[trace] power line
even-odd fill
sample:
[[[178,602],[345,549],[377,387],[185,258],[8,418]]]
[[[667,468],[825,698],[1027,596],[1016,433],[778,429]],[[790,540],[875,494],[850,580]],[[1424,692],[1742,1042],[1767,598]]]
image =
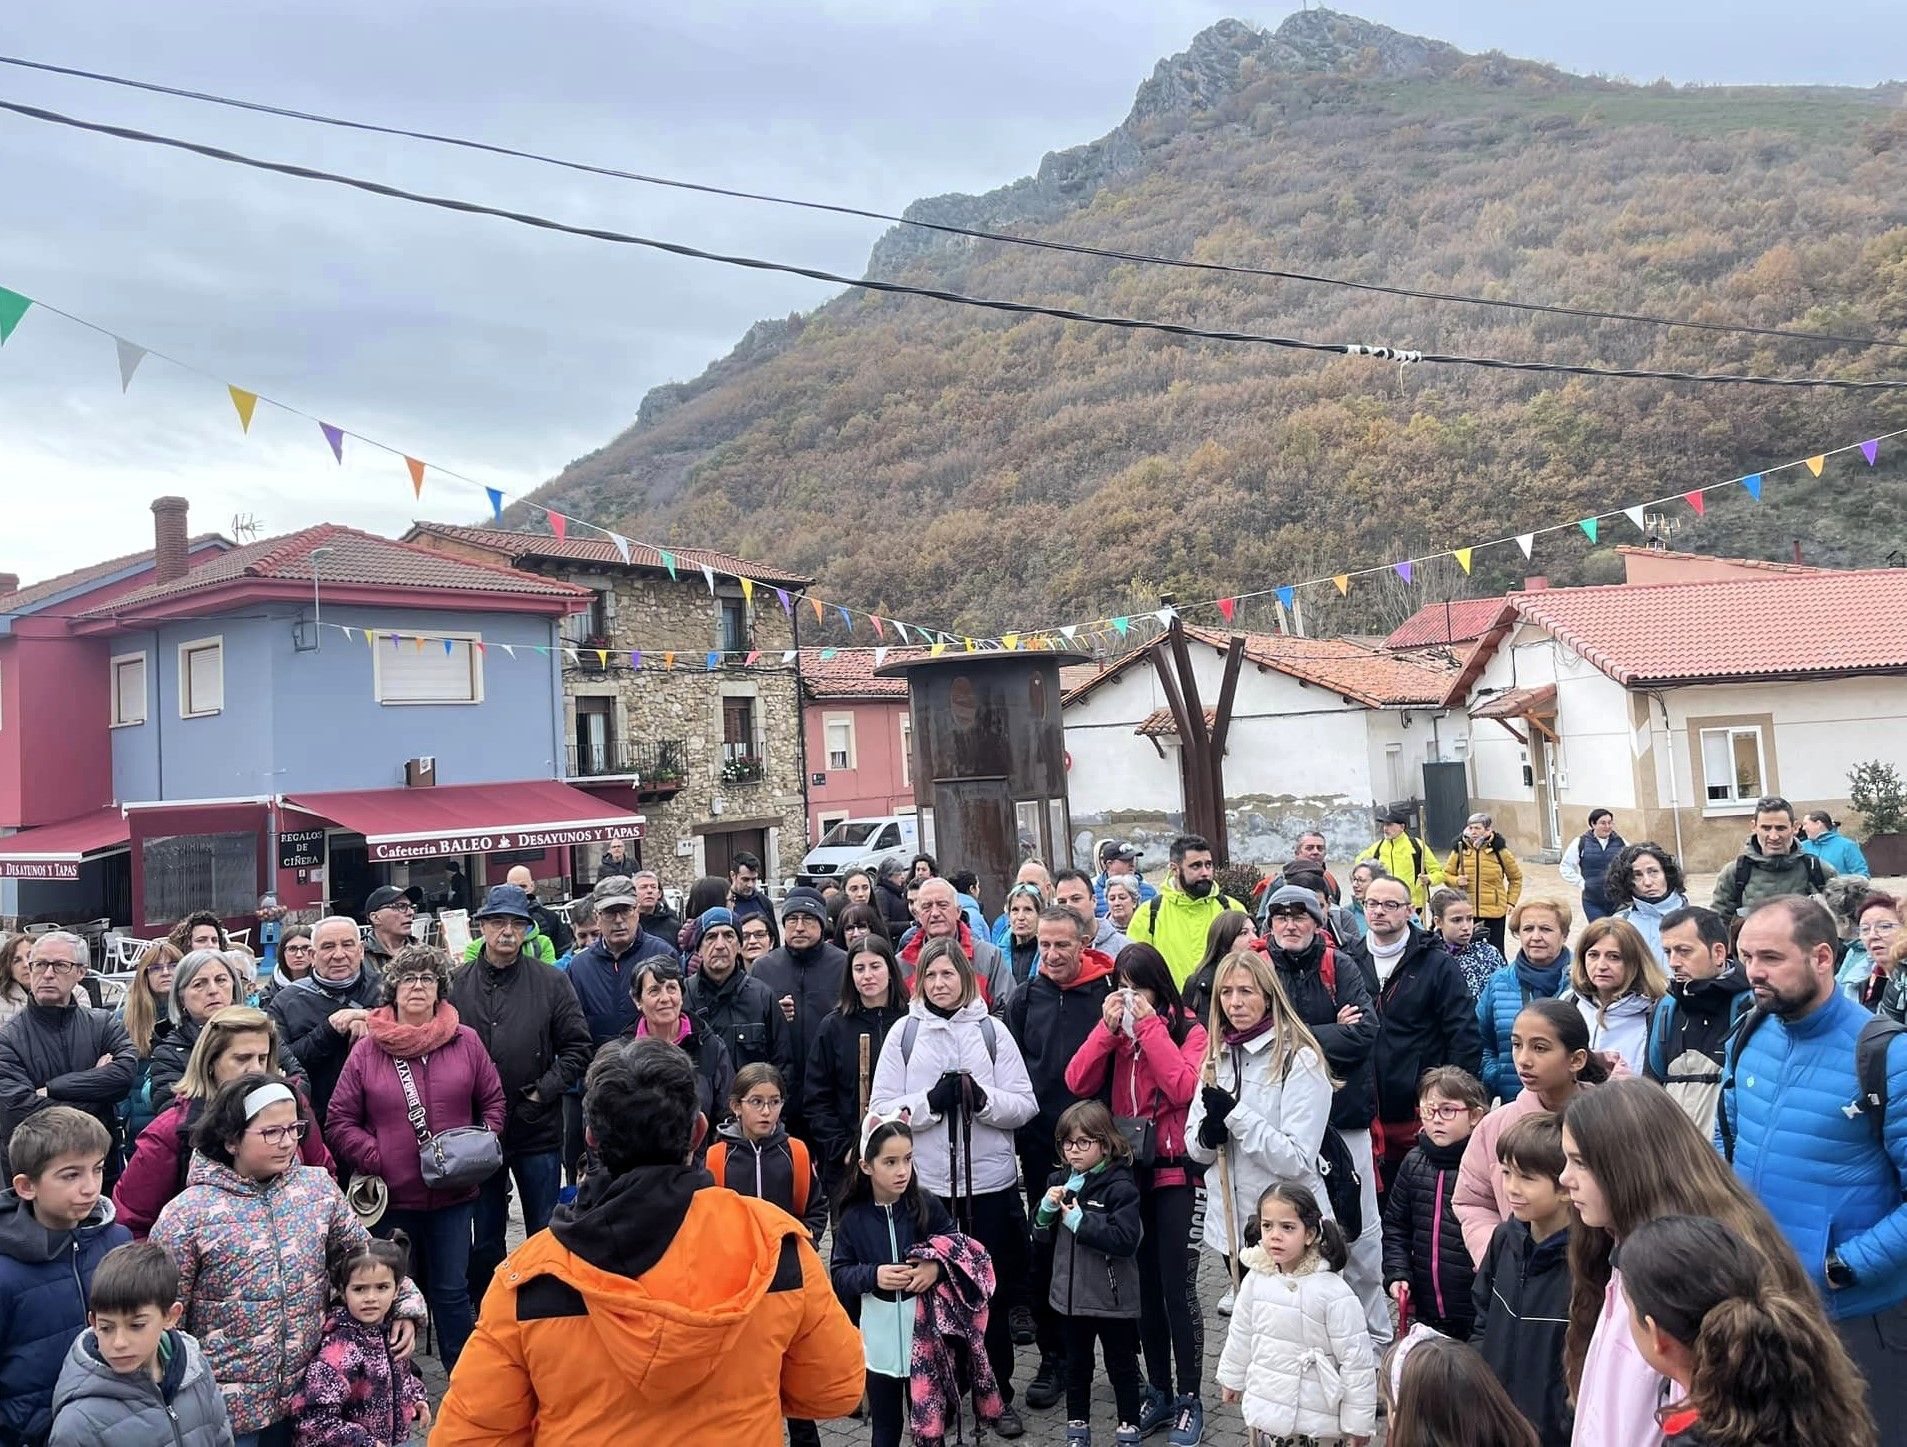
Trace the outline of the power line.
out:
[[[1907,350],[1907,341],[1661,316],[1422,289],[1291,270],[1157,255],[960,226],[858,207],[696,182],[589,163],[497,143],[346,118],[0,54],[0,64],[321,125],[414,140],[539,163],[588,174],[733,199],[745,200],[895,224],[964,238],[1124,262],[1343,288],[1409,299],[1506,309],[1524,312],[1835,345]]]
[[[969,295],[945,289],[856,277],[788,263],[710,251],[680,243],[602,228],[579,226],[535,214],[454,198],[416,192],[370,180],[284,162],[269,161],[201,143],[132,128],[80,119],[18,102],[0,101],[0,110],[61,126],[182,151],[223,162],[301,179],[321,181],[385,197],[466,214],[487,216],[545,230],[749,269],[797,276],[854,289],[931,299],[962,306],[1204,340],[1243,343],[1332,355],[1367,356],[1403,364],[1422,363],[1543,374],[1794,388],[1818,387],[1864,391],[1907,391],[1907,381],[1774,376],[1613,367],[1425,352],[1379,344],[1335,343],[1261,333],[1210,329],[1160,320],[1096,314],[1064,307]]]

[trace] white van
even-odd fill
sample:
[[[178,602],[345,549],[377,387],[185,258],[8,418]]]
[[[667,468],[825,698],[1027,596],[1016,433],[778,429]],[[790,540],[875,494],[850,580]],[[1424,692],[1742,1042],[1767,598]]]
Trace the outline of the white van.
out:
[[[917,817],[897,815],[843,820],[831,828],[801,862],[797,883],[815,885],[840,876],[858,867],[872,869],[889,856],[898,854],[906,864],[919,849]]]

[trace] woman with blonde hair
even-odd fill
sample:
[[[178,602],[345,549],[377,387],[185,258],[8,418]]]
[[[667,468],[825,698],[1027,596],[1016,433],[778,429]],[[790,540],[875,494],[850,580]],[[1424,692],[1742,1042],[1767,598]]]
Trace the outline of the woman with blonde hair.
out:
[[[1221,1198],[1208,1204],[1204,1220],[1204,1244],[1229,1260],[1235,1284],[1242,1223],[1254,1219],[1261,1195],[1276,1182],[1294,1183],[1310,1190],[1326,1220],[1334,1217],[1318,1164],[1334,1086],[1318,1042],[1291,1005],[1269,957],[1248,948],[1228,954],[1216,967],[1202,1087],[1192,1100],[1186,1124],[1188,1155],[1200,1163],[1218,1162],[1221,1170],[1207,1181]],[[1230,1290],[1220,1308],[1229,1311]]]
[[[1620,1056],[1634,1075],[1643,1075],[1649,1034],[1657,1006],[1667,993],[1667,980],[1641,932],[1625,920],[1611,915],[1592,920],[1585,926],[1570,968],[1570,985],[1562,997],[1577,1006],[1590,1030],[1590,1049],[1612,1059]]]
[[[120,1013],[121,1021],[135,1049],[136,1078],[122,1110],[127,1122],[126,1137],[132,1141],[171,1100],[168,1090],[155,1105],[151,1095],[150,1070],[154,1050],[170,1038],[176,1028],[167,1008],[177,965],[183,957],[177,946],[163,939],[151,942],[141,952]]]

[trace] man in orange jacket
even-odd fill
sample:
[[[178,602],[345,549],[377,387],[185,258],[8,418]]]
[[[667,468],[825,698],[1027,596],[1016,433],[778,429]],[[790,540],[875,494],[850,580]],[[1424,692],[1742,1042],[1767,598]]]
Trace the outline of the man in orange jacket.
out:
[[[800,1223],[777,1207],[718,1186],[690,1157],[708,1130],[698,1110],[694,1069],[689,1057],[671,1043],[644,1036],[604,1050],[590,1066],[585,1083],[584,1120],[602,1169],[587,1176],[576,1201],[510,1255],[494,1277],[431,1434],[432,1447],[544,1443],[570,1447],[720,1444],[724,1447],[781,1447],[784,1418],[825,1419],[847,1415],[864,1389],[864,1349]]]

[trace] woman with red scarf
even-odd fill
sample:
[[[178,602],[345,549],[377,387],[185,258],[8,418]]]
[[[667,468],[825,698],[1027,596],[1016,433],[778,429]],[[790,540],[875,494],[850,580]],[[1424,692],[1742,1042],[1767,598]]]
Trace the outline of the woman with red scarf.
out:
[[[335,1154],[356,1173],[380,1176],[388,1187],[390,1205],[380,1223],[380,1230],[404,1229],[410,1237],[415,1274],[423,1282],[444,1368],[452,1369],[475,1322],[466,1284],[477,1186],[442,1191],[424,1185],[417,1138],[397,1062],[406,1063],[431,1134],[480,1124],[500,1134],[505,1120],[505,1095],[494,1065],[474,1031],[460,1023],[457,1011],[447,1000],[449,956],[433,946],[409,946],[397,953],[384,977],[384,1003],[367,1017],[367,1034],[350,1050],[326,1113],[326,1136]]]

